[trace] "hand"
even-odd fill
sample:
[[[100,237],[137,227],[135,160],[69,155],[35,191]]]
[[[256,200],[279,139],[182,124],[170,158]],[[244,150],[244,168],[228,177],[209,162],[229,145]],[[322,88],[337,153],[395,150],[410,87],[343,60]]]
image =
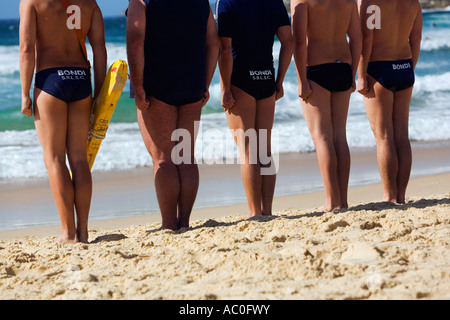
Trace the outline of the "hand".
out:
[[[369,88],[367,76],[362,76],[358,78],[357,90],[360,94],[365,95],[369,90]]]
[[[202,103],[202,107],[204,107],[209,100],[210,96],[209,92],[207,91],[206,90],[203,94]]]
[[[312,94],[312,90],[309,81],[306,81],[299,85],[298,94],[301,99],[306,102]]]
[[[357,87],[356,84],[355,80],[353,80],[351,90],[352,93],[355,92]]]
[[[142,86],[141,88],[135,88],[135,98],[134,96],[136,107],[139,109],[143,111],[148,110],[148,109],[150,105],[150,101],[146,98],[146,93]]]
[[[222,105],[225,109],[229,109],[233,108],[234,104],[235,104],[235,100],[231,91],[229,90],[224,92],[223,91],[222,98]]]
[[[30,117],[31,117],[33,113],[32,106],[32,99],[29,97],[31,96],[23,96],[22,98],[21,111],[25,116]]]
[[[276,101],[280,99],[284,96],[284,92],[283,85],[278,83],[276,83],[276,95],[275,97]]]

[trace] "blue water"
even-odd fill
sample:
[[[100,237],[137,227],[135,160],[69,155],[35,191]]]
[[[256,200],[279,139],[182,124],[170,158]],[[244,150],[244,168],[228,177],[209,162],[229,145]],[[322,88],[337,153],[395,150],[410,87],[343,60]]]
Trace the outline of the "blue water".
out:
[[[42,152],[34,128],[34,122],[20,113],[20,96],[18,20],[1,20],[0,25],[0,103],[0,182],[8,182],[12,179],[34,177],[46,177],[46,171],[42,161]],[[450,140],[450,61],[450,11],[442,13],[425,12],[424,19],[423,40],[421,53],[416,72],[416,82],[411,103],[410,126],[410,136],[413,141],[423,141]],[[129,99],[129,85],[127,84],[114,113],[108,134],[97,157],[93,171],[121,170],[150,165],[150,159],[142,141],[136,121],[136,114],[133,100]],[[292,61],[284,83],[285,97],[277,103],[274,128],[278,133],[277,149],[280,153],[313,151],[314,147],[301,112],[300,104],[297,95],[297,81],[294,62]],[[220,102],[220,87],[217,69],[210,89],[211,99],[203,110],[202,121],[203,134],[202,139],[203,149],[196,154],[197,159],[209,160],[235,156],[235,149],[230,155],[228,147],[221,153],[207,146],[225,142],[229,137],[226,120]],[[348,121],[348,138],[350,147],[372,147],[375,143],[365,113],[362,97],[356,93],[352,95]],[[106,43],[108,52],[108,63],[112,64],[116,59],[126,59],[125,34],[125,17],[105,18]],[[274,48],[275,66],[278,62],[279,44],[276,40]]]

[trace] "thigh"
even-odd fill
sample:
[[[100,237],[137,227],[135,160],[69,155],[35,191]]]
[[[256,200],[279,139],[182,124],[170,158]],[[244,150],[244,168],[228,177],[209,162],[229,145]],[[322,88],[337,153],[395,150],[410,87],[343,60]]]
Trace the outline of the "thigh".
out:
[[[241,158],[248,152],[251,154],[256,154],[257,150],[257,136],[255,131],[256,123],[256,101],[252,96],[235,86],[232,86],[231,88],[235,101],[235,105],[226,111],[226,115],[229,128],[238,147],[240,153],[241,161],[244,164],[247,158]],[[247,159],[253,163],[254,159]]]
[[[189,133],[191,150],[191,161],[195,160],[194,159],[194,151],[195,143],[198,132],[200,119],[201,119],[202,101],[200,101],[193,103],[179,106],[177,110],[178,111],[177,122],[177,129],[181,129],[185,130]]]
[[[348,114],[350,97],[352,92],[351,89],[346,91],[340,92],[335,92],[331,94],[331,114],[333,127],[335,135],[340,136],[346,132],[346,126]]]
[[[92,99],[90,96],[78,101],[72,102],[68,104],[67,136],[67,151],[69,162],[83,160],[87,160],[87,144],[91,111]]]
[[[226,110],[226,115],[229,127],[232,130],[241,129],[245,130],[255,128],[256,122],[256,101],[253,97],[237,87],[232,86],[232,93],[234,97],[235,101],[235,105],[230,109]]]
[[[269,130],[273,127],[275,108],[275,94],[268,98],[262,99],[256,101],[256,129],[265,129]]]
[[[393,117],[393,113],[394,93],[384,87],[379,83],[369,76],[369,92],[365,95],[364,100],[367,116],[376,139],[377,138],[384,138],[393,134],[393,125],[392,121]]]
[[[273,125],[274,120],[275,106],[275,94],[269,98],[261,99],[256,101],[256,124],[255,128],[257,131],[259,138],[260,136],[261,130],[265,130],[267,133],[267,141],[266,141],[268,148],[267,150],[270,150],[271,133]]]
[[[396,137],[408,138],[409,115],[410,103],[413,89],[412,87],[407,89],[399,91],[394,94],[393,119],[394,133]]]
[[[34,91],[34,118],[36,130],[38,137],[43,149],[44,157],[52,157],[57,156],[65,160],[66,145],[68,108],[67,103],[52,96],[36,88]]]
[[[312,81],[310,81],[311,85],[312,93],[306,102],[302,100],[302,111],[309,130],[314,140],[323,136],[332,136],[333,132],[332,126],[331,109],[331,93],[319,85]]]
[[[137,109],[137,118],[141,133],[146,147],[154,160],[157,159],[161,160],[163,159],[167,160],[171,158],[171,153],[175,143],[172,139],[172,133],[176,130],[178,113],[177,107],[165,103],[155,98],[151,97],[150,100],[150,107],[146,110]]]

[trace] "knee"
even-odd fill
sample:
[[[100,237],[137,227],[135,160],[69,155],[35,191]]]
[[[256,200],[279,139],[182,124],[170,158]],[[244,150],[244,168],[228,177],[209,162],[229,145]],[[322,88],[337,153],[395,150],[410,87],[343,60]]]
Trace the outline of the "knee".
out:
[[[333,142],[336,147],[348,147],[347,139],[345,134],[335,134],[333,138]]]
[[[394,136],[394,138],[396,145],[401,145],[408,144],[410,143],[409,136],[408,132],[402,132],[398,133],[396,132]]]
[[[174,162],[173,162],[171,158],[167,158],[163,157],[165,158],[159,158],[153,159],[153,163],[154,167],[155,170],[164,169],[171,169],[176,168],[176,166]]]
[[[44,153],[43,158],[45,166],[48,169],[46,170],[50,170],[56,167],[59,167],[66,166],[66,161],[65,154],[63,155],[59,155],[47,153]]]
[[[390,144],[394,143],[395,139],[394,133],[392,129],[384,128],[382,129],[374,130],[374,135],[377,142],[378,143],[386,143]]]
[[[81,169],[86,169],[86,167],[89,171],[89,167],[86,153],[82,152],[83,153],[72,154],[68,154],[68,158],[69,164],[72,170],[73,171],[75,171]]]
[[[315,146],[329,146],[334,145],[335,141],[335,136],[334,138],[333,134],[322,133],[312,134],[312,139]]]

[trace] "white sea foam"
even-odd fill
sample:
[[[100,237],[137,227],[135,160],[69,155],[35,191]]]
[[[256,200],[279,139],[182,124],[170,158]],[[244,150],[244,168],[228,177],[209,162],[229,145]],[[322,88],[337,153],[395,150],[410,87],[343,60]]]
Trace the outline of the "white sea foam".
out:
[[[447,35],[447,29],[429,29],[424,32],[422,47],[424,54],[419,62],[410,113],[410,136],[412,140],[421,141],[443,140],[450,139],[450,110],[449,106],[450,96],[450,64],[446,61],[433,58],[437,50],[440,59],[447,57],[450,50],[450,39]],[[293,152],[310,152],[315,150],[303,116],[297,91],[298,87],[294,63],[292,61],[284,85],[284,97],[277,102],[274,127],[278,135],[276,148],[280,153]],[[106,138],[103,142],[94,165],[94,170],[102,171],[127,169],[152,165],[151,160],[143,142],[137,123],[111,123]],[[27,177],[42,177],[47,175],[42,158],[42,151],[35,130],[25,131],[0,131],[0,180]],[[237,154],[220,101],[220,87],[218,70],[216,70],[210,89],[210,98],[208,105],[215,113],[204,114],[201,121],[203,133],[198,139],[196,149],[196,158],[203,163],[217,163],[226,158],[235,158]],[[347,127],[347,136],[350,147],[363,147],[374,146],[375,142],[366,115],[362,96],[355,92],[351,97]],[[19,52],[19,46],[0,46],[0,54],[3,62],[0,66],[0,92],[3,99],[9,99],[6,95],[13,95],[14,105],[20,105]],[[107,43],[108,66],[118,59],[126,60],[126,48],[124,43]],[[275,41],[273,52],[276,68],[278,63],[280,43]],[[89,59],[93,62],[90,46],[88,45]],[[0,98],[0,111],[4,105]],[[4,100],[6,108],[10,100]],[[128,86],[123,90],[128,94]],[[18,110],[17,116],[22,116]]]

